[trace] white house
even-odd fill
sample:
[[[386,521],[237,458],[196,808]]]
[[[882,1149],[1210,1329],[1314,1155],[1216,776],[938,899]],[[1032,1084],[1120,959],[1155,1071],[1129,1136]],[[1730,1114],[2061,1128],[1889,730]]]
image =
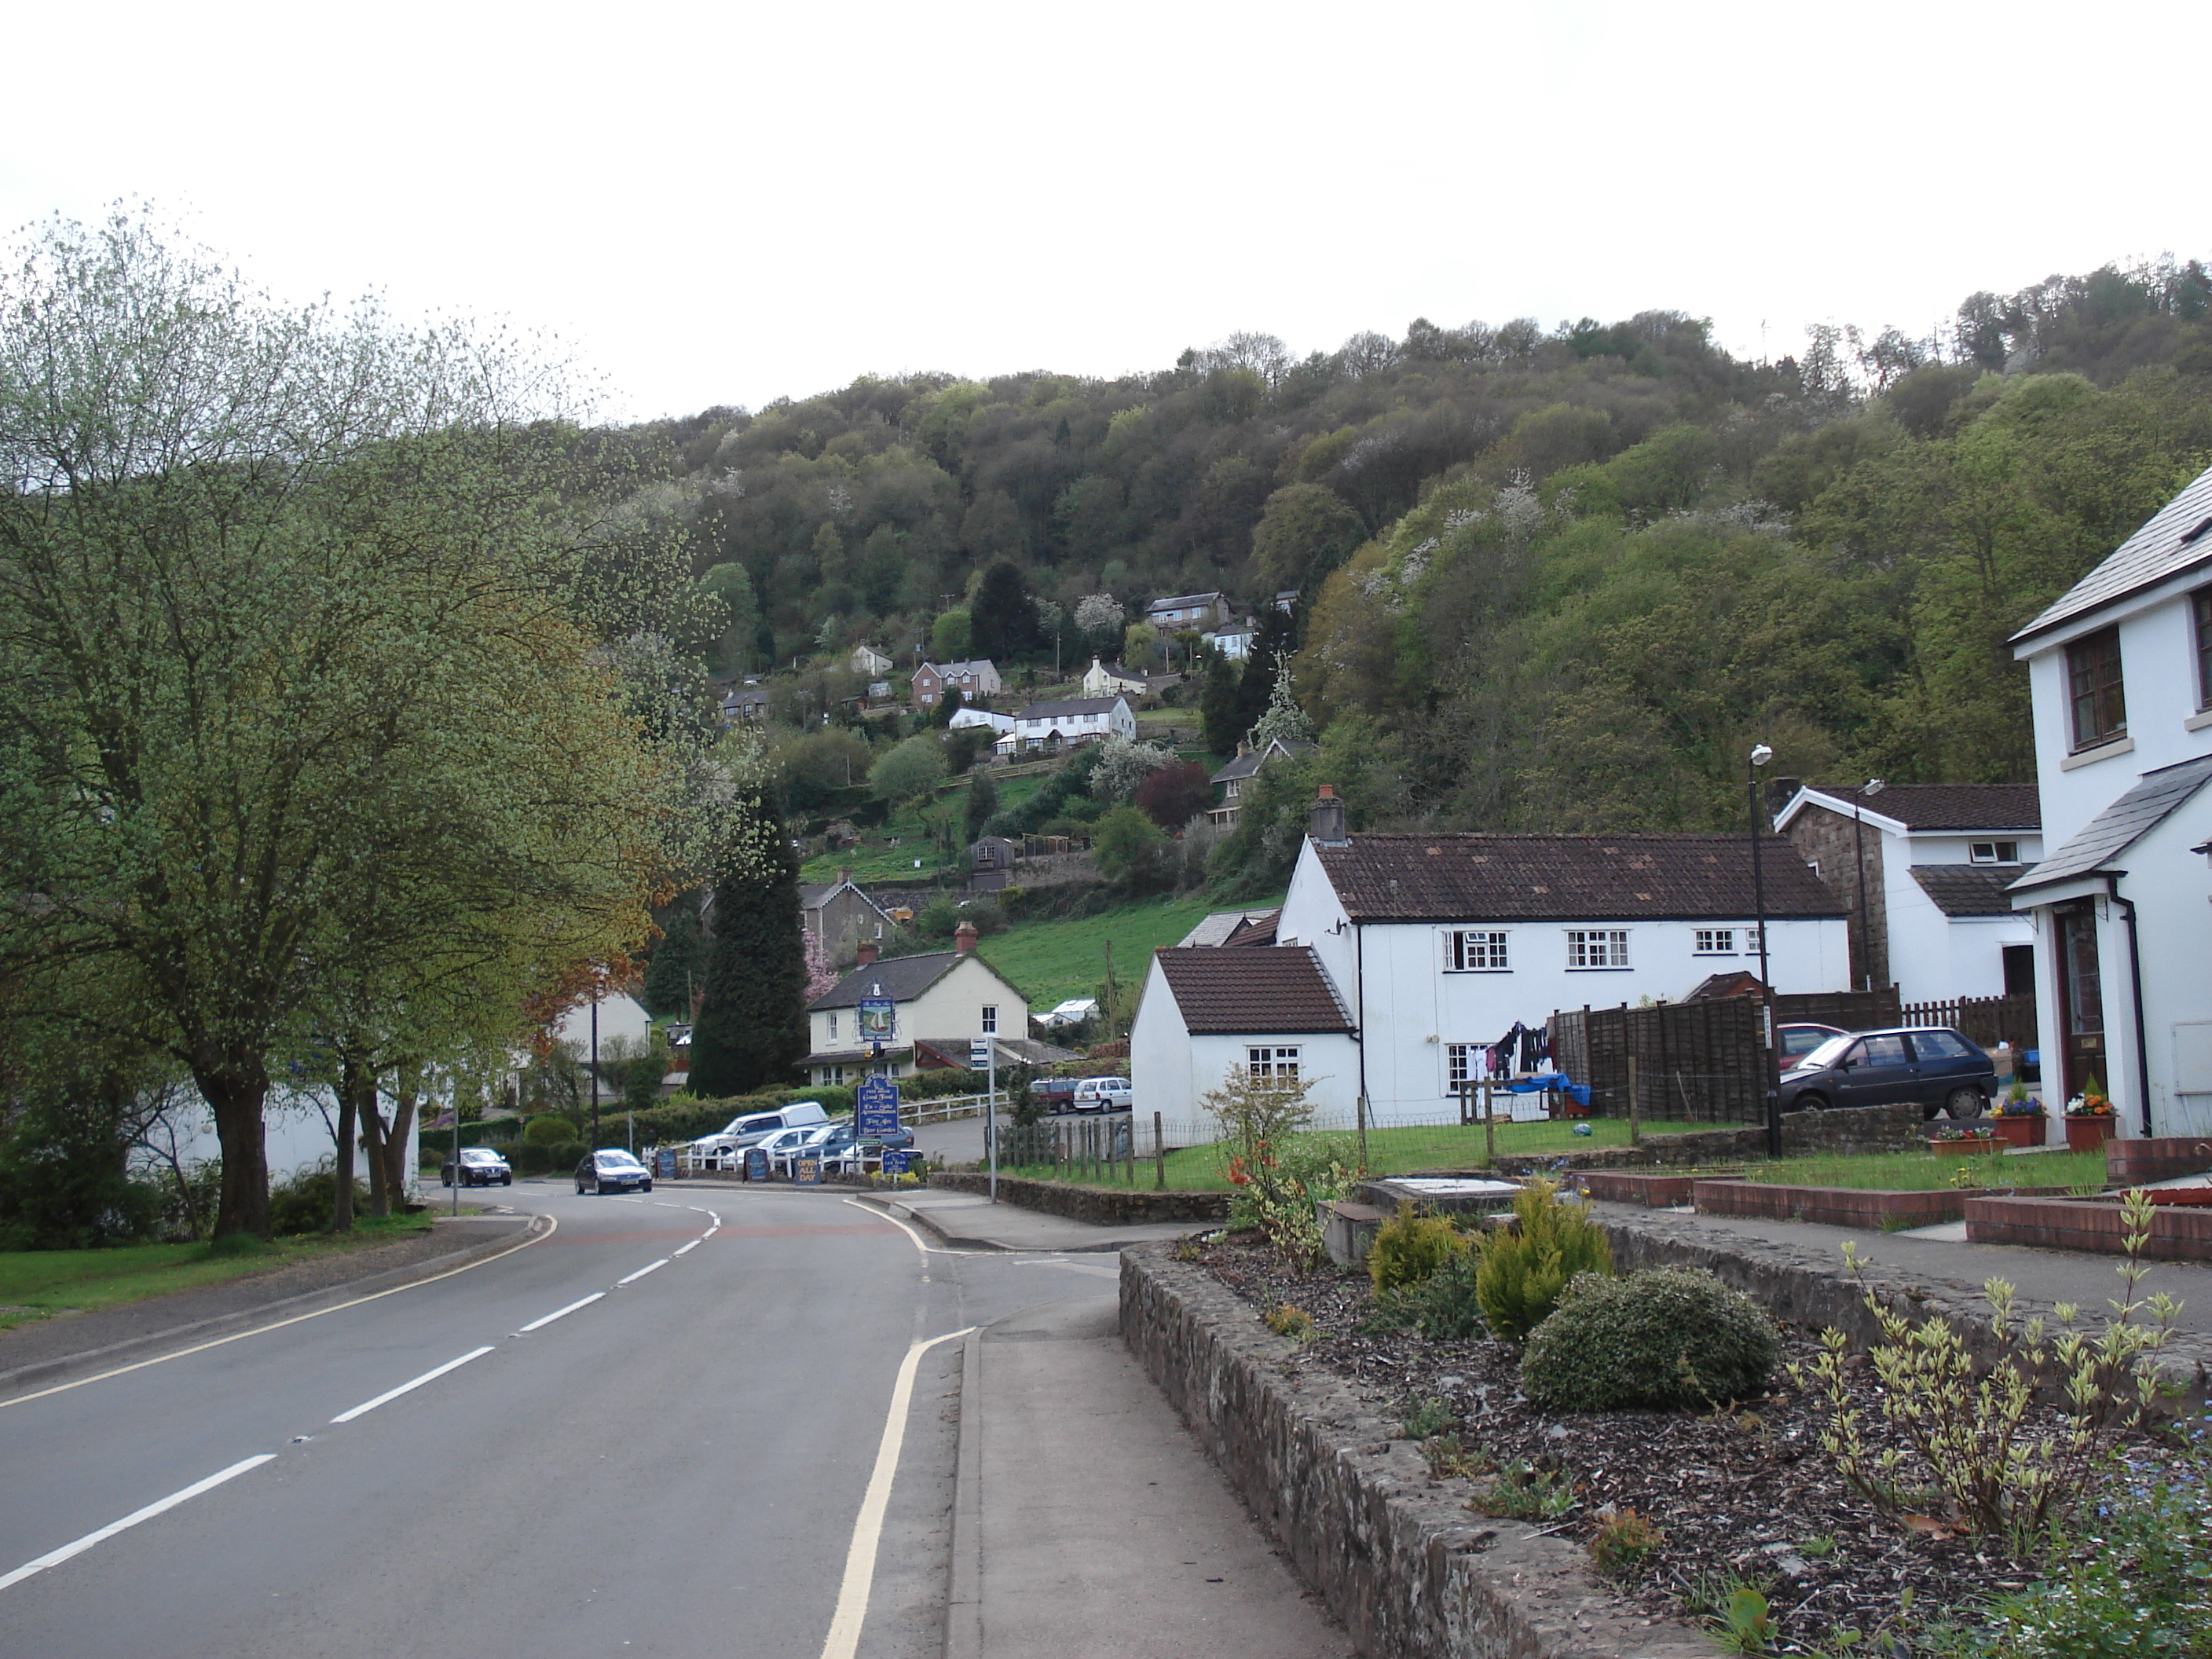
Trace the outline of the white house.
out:
[[[1256,636],[1256,629],[1249,623],[1226,624],[1219,629],[1205,631],[1201,636],[1204,642],[1216,647],[1229,660],[1242,661],[1249,659]]]
[[[1304,1078],[1321,1127],[1347,1127],[1355,1121],[1359,1052],[1349,1010],[1311,948],[1280,949],[1263,946],[1161,948],[1153,955],[1130,1035],[1132,1096],[1143,1111],[1159,1111],[1169,1124],[1192,1125],[1205,1114],[1200,1099],[1233,1072]]]
[[[1129,669],[1121,664],[1103,666],[1100,659],[1094,657],[1092,663],[1082,678],[1081,687],[1085,698],[1098,698],[1123,694],[1140,699],[1149,690],[1149,678],[1144,672]]]
[[[597,1002],[597,1037],[602,1051],[617,1037],[636,1048],[649,1042],[652,1018],[642,1005],[624,992],[611,992]],[[567,1009],[555,1026],[553,1035],[557,1042],[573,1043],[580,1058],[587,1064],[592,1053],[593,1004],[586,1001]],[[620,1086],[602,1079],[598,1091],[602,1107],[621,1097]]]
[[[1015,717],[977,708],[963,707],[955,712],[948,723],[950,728],[987,727],[1000,737],[1013,732],[1016,726]]]
[[[895,665],[893,659],[866,642],[856,646],[849,655],[848,665],[852,672],[873,679],[890,674]]]
[[[1554,1011],[1682,997],[1715,971],[1759,968],[1751,849],[1747,836],[1672,834],[1615,835],[1346,834],[1343,807],[1325,785],[1276,926],[1276,949],[1310,947],[1351,1008],[1371,1123],[1434,1121],[1455,1108],[1455,1085],[1473,1075],[1480,1050],[1521,1026],[1545,1027]],[[1846,911],[1782,839],[1762,841],[1771,980],[1780,994],[1849,988]]]
[[[1850,912],[1854,984],[1867,988],[1895,985],[1906,1004],[2033,992],[2034,928],[2028,919],[2014,912],[2007,888],[2043,854],[2039,807],[2034,784],[1801,787],[1777,817],[1776,827]]]
[[[1171,596],[1156,599],[1147,606],[1146,619],[1164,634],[1225,625],[1232,620],[1231,605],[1223,592],[1214,592]]]
[[[909,1073],[916,1041],[963,1052],[970,1038],[989,1036],[1026,1040],[1030,1030],[1029,1012],[1022,994],[973,951],[975,932],[963,922],[956,950],[863,963],[808,1005],[811,1051],[804,1061],[811,1084],[833,1086],[855,1083],[872,1065],[878,1042],[890,1076]],[[864,1028],[860,1003],[881,998],[894,1003],[891,1027],[880,1036]]]
[[[1099,740],[1116,732],[1133,738],[1137,722],[1124,697],[1115,696],[1031,702],[1017,712],[1012,746],[1024,750],[1055,749]],[[1000,747],[1006,746],[1002,737]]]
[[[2193,1135],[2212,1133],[2212,471],[2206,471],[2011,641],[2029,670],[2043,832],[2052,850],[2011,886],[2014,904],[2033,916],[2038,934],[2037,993],[2046,1101],[2080,1094],[2093,1076],[2113,1100],[2124,1134]]]

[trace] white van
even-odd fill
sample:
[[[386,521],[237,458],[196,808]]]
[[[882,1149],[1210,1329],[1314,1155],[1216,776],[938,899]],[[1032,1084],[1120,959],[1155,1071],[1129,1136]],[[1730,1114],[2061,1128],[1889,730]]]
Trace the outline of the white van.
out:
[[[692,1144],[696,1158],[724,1160],[767,1135],[780,1129],[823,1124],[828,1121],[828,1113],[819,1102],[795,1102],[776,1109],[744,1114],[732,1120],[722,1130],[695,1140]]]
[[[1114,1075],[1082,1079],[1079,1084],[1070,1109],[1081,1112],[1129,1110],[1133,1103],[1133,1085],[1129,1079]]]

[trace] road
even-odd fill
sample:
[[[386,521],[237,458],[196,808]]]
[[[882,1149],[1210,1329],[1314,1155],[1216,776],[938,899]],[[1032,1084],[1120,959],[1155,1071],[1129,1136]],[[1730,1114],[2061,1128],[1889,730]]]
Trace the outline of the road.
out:
[[[961,1343],[921,1346],[1040,1300],[1041,1269],[1010,1258],[926,1253],[902,1225],[832,1193],[660,1188],[649,1196],[576,1198],[564,1187],[523,1183],[509,1201],[556,1218],[551,1237],[457,1275],[127,1371],[0,1403],[0,1655],[40,1659],[450,1655],[466,1644],[537,1655],[793,1656],[794,1659],[908,1659],[941,1652]],[[872,1482],[890,1423],[903,1436],[896,1465]],[[902,1369],[910,1376],[911,1409],[891,1411]],[[868,1571],[869,1509],[880,1511],[880,1539]]]

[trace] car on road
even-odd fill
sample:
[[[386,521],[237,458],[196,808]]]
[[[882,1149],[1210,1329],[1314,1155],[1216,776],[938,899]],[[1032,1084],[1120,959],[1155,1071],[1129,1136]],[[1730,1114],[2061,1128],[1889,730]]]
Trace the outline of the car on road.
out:
[[[652,1175],[630,1152],[621,1149],[601,1149],[587,1154],[576,1168],[575,1182],[577,1195],[627,1191],[650,1192],[653,1187]]]
[[[1980,1116],[1996,1090],[1996,1069],[1990,1056],[1957,1031],[1948,1028],[1893,1028],[1833,1036],[1799,1058],[1780,1079],[1781,1107],[1785,1111],[1905,1103],[1918,1103],[1928,1119],[1942,1111],[1955,1119]]]
[[[1848,1034],[1839,1028],[1814,1022],[1782,1023],[1778,1029],[1784,1071],[1789,1070],[1795,1060],[1832,1037]]]
[[[507,1159],[489,1148],[464,1148],[459,1150],[458,1163],[449,1158],[441,1168],[441,1186],[512,1185],[512,1169]]]
[[[1079,1083],[1071,1109],[1080,1112],[1128,1110],[1133,1103],[1133,1086],[1129,1079],[1115,1076],[1085,1079]]]
[[[1029,1085],[1033,1097],[1043,1102],[1047,1112],[1059,1112],[1071,1108],[1080,1081],[1073,1078],[1051,1077],[1036,1079]]]

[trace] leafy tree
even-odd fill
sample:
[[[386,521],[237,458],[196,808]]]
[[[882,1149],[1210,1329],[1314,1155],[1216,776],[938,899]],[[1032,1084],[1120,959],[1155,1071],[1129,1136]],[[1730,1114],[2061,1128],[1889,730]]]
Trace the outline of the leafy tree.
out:
[[[963,820],[964,840],[971,845],[984,836],[985,826],[999,810],[1000,791],[988,771],[977,771],[971,783]]]
[[[732,868],[715,884],[704,994],[693,1035],[690,1087],[700,1097],[726,1097],[790,1081],[792,1069],[809,1049],[804,995],[806,975],[796,855],[766,797],[757,793],[743,797],[733,807],[737,830]]]
[[[1091,773],[1087,791],[1095,800],[1109,803],[1128,802],[1145,779],[1175,763],[1175,753],[1164,745],[1135,739],[1117,732],[1109,735],[1097,747],[1097,757]]]
[[[933,726],[949,729],[953,717],[965,704],[964,694],[958,686],[951,686],[945,690],[932,712],[929,722]]]
[[[753,665],[761,620],[757,599],[750,575],[741,563],[732,562],[714,565],[699,580],[700,593],[720,603],[722,608],[723,623],[714,653],[726,672],[743,673]]]
[[[977,656],[1003,663],[1030,656],[1044,644],[1043,633],[1034,601],[1026,591],[1018,568],[1003,558],[988,568],[971,606],[972,648]]]
[[[703,979],[706,955],[704,933],[699,917],[696,894],[685,894],[670,907],[661,924],[664,936],[653,945],[641,992],[646,1006],[655,1017],[690,1016],[693,993]]]
[[[1252,537],[1253,557],[1262,580],[1276,589],[1296,589],[1318,583],[1365,539],[1365,527],[1358,516],[1334,491],[1316,483],[1298,482],[1271,494]]]
[[[1134,806],[1122,805],[1112,808],[1097,821],[1093,832],[1093,846],[1099,868],[1109,879],[1125,881],[1140,879],[1152,865],[1163,839],[1159,828]]]
[[[1296,703],[1289,674],[1278,672],[1266,708],[1253,726],[1249,738],[1255,750],[1261,750],[1279,741],[1288,744],[1313,742],[1315,735],[1311,722]]]
[[[1163,658],[1158,629],[1150,622],[1140,622],[1128,624],[1123,635],[1121,661],[1127,666],[1135,669],[1149,669],[1159,666]]]
[[[943,742],[933,733],[923,733],[906,739],[877,760],[868,777],[869,787],[878,798],[897,805],[929,796],[949,771]]]
[[[1249,725],[1243,718],[1243,706],[1240,695],[1241,671],[1236,664],[1218,655],[1206,666],[1200,704],[1204,740],[1209,751],[1219,755],[1231,754]]]
[[[773,751],[773,775],[786,809],[795,814],[810,814],[824,810],[843,799],[845,791],[867,783],[878,754],[860,735],[834,727],[784,738]]]
[[[930,635],[932,660],[939,663],[969,660],[973,648],[970,612],[963,609],[954,609],[940,614],[933,623]]]
[[[1203,768],[1188,762],[1176,763],[1152,773],[1137,787],[1133,802],[1164,830],[1176,830],[1207,811],[1212,805],[1212,787],[1209,775]]]

